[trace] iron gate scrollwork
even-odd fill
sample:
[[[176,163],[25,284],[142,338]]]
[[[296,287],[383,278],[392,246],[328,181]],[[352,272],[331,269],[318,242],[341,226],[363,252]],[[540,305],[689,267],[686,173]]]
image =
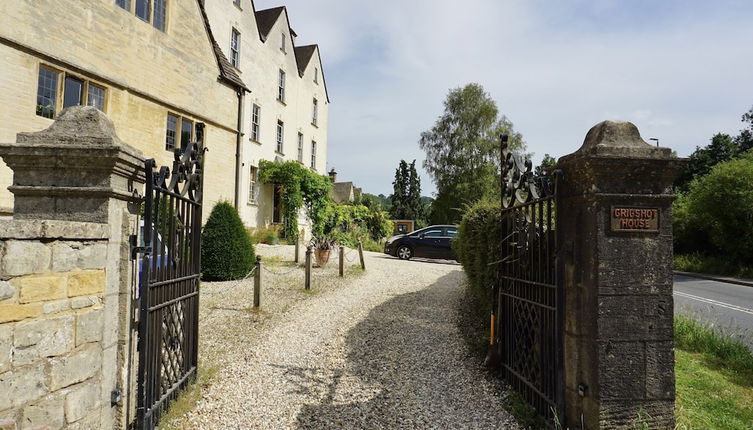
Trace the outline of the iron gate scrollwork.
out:
[[[139,356],[136,424],[138,429],[154,429],[164,408],[197,373],[198,341],[199,279],[201,270],[200,253],[200,240],[202,216],[203,158],[205,149],[203,145],[204,124],[198,123],[196,127],[196,140],[182,150],[176,148],[172,169],[163,166],[157,172],[155,160],[149,159],[145,161],[146,177],[143,223],[144,256],[142,260],[139,279],[139,327],[138,340]]]
[[[563,423],[562,340],[562,288],[559,280],[557,252],[556,182],[559,173],[533,172],[531,162],[510,150],[507,136],[503,134],[501,148],[502,194],[501,241],[501,260],[498,266],[497,284],[494,289],[494,319],[493,340],[498,363],[507,382],[541,415],[550,420],[557,418]]]

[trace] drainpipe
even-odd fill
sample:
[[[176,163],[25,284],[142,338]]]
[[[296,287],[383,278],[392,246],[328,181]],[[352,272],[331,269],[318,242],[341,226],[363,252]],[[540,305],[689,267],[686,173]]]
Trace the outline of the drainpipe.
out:
[[[242,139],[243,135],[242,131],[243,117],[243,110],[244,90],[239,88],[237,93],[238,97],[238,111],[237,128],[236,151],[235,181],[234,198],[234,205],[236,210],[240,211],[240,189],[242,166],[242,156],[241,152],[242,148]]]

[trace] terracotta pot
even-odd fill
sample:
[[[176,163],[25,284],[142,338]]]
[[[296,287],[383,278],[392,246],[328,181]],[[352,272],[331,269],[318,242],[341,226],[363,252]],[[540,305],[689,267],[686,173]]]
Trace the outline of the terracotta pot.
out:
[[[330,257],[330,254],[331,250],[321,250],[317,249],[316,251],[315,249],[315,258],[317,263],[320,267],[324,267],[328,262]]]

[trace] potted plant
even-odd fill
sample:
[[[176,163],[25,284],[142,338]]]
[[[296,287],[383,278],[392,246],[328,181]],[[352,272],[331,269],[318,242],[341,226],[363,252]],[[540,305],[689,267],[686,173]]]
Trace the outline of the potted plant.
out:
[[[324,236],[318,237],[313,237],[309,244],[313,248],[316,261],[319,267],[324,267],[328,263],[330,256],[331,250],[334,249],[337,244],[336,240],[330,237]]]

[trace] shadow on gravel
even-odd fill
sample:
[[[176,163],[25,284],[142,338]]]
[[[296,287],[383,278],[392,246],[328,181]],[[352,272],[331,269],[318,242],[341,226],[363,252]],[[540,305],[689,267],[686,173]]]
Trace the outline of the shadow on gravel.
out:
[[[469,370],[479,360],[471,355],[464,342],[456,340],[450,345],[446,340],[462,338],[465,334],[459,327],[458,308],[465,303],[465,293],[462,285],[463,273],[458,271],[444,276],[431,286],[417,292],[396,296],[371,310],[367,317],[349,331],[346,338],[347,356],[347,367],[328,378],[326,388],[321,388],[321,403],[304,405],[297,418],[298,429],[319,429],[342,428],[352,429],[439,428],[489,428],[489,423],[504,424],[489,417],[487,401],[489,397],[481,398],[473,388],[473,380],[468,381]]]

